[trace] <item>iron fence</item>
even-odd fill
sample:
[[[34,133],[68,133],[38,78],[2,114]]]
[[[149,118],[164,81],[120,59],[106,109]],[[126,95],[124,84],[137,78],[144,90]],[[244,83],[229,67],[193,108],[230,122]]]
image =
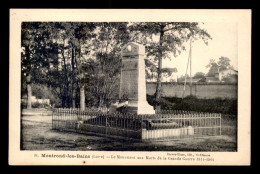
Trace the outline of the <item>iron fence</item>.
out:
[[[162,114],[148,115],[144,115],[142,119],[146,126],[143,130],[143,135],[142,139],[163,139],[167,138],[174,139],[191,138],[195,138],[209,136],[221,136],[221,114],[215,113],[202,113],[191,111],[190,113],[189,111],[177,112],[166,111]]]
[[[133,139],[149,140],[152,139],[171,139],[192,138],[208,136],[221,136],[221,114],[215,113],[202,113],[190,111],[169,111],[157,112],[156,114],[148,115],[125,114],[119,113],[110,114],[91,110],[81,111],[78,109],[54,109],[52,119],[52,128],[55,129],[65,131],[73,131],[81,133],[94,133],[109,136],[114,136]]]

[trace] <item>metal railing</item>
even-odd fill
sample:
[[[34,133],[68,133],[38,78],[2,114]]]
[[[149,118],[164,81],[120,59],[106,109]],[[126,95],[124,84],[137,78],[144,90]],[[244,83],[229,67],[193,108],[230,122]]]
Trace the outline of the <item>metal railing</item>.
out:
[[[133,139],[149,140],[152,139],[164,139],[171,138],[176,139],[201,137],[210,136],[221,136],[221,114],[215,113],[204,113],[189,111],[165,111],[150,115],[145,115],[127,114],[117,113],[111,114],[89,110],[81,111],[78,109],[54,109],[52,119],[52,128],[57,130],[68,131],[73,131],[83,133],[94,133],[109,136],[114,136]]]
[[[143,139],[162,139],[169,138],[174,139],[191,138],[195,138],[209,136],[221,136],[221,114],[217,113],[209,113],[189,112],[183,111],[185,112],[170,113],[172,112],[168,111],[163,114],[148,115],[144,115],[142,119],[145,123],[146,128],[143,132]]]

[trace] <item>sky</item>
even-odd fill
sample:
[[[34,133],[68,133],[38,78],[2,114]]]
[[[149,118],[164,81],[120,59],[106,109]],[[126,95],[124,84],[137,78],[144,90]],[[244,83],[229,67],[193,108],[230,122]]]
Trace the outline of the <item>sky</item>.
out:
[[[230,63],[236,71],[238,66],[237,57],[237,23],[216,23],[212,22],[210,23],[205,23],[201,26],[211,35],[212,39],[211,41],[210,39],[207,46],[202,40],[198,40],[192,43],[192,76],[197,72],[202,72],[206,74],[209,69],[205,66],[210,63],[210,59],[215,59],[216,63],[221,56],[228,57],[231,61]],[[172,57],[171,60],[167,59],[163,59],[162,65],[164,69],[166,67],[171,68],[177,68],[178,72],[178,76],[185,75],[186,71],[189,52],[189,45],[186,51],[183,51],[180,55],[176,57]],[[189,69],[188,72],[189,75]]]

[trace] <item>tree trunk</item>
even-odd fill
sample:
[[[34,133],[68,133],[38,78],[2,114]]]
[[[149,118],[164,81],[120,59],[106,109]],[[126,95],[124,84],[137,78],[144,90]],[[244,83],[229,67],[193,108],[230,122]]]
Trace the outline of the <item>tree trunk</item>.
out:
[[[29,45],[25,46],[25,53],[27,61],[27,75],[26,79],[27,89],[27,109],[31,109],[31,99],[32,95],[31,84],[31,77],[30,72],[31,68],[30,59],[30,54]]]
[[[63,60],[64,69],[65,79],[64,78],[65,82],[64,93],[65,100],[65,104],[68,105],[65,107],[70,107],[69,104],[69,85],[68,76],[68,72],[67,68],[66,59],[64,54],[64,50],[62,50],[62,54]]]
[[[65,104],[66,98],[65,100],[63,95],[62,97],[62,108],[66,107],[65,106]]]
[[[72,108],[73,108],[77,107],[75,105],[75,95],[74,94],[75,92],[74,91],[76,90],[72,90]]]
[[[158,65],[158,76],[157,80],[156,93],[156,110],[160,110],[160,102],[159,104],[161,97],[161,79],[162,75],[161,71],[162,67],[162,49],[163,37],[164,33],[161,29],[160,37],[160,41],[159,45],[160,43],[159,50]]]
[[[83,84],[80,88],[80,110],[83,111],[85,110],[85,95],[84,86]]]
[[[27,109],[31,109],[31,100],[32,96],[31,83],[31,78],[30,74],[28,75],[27,76],[27,80],[26,78],[27,84]]]
[[[104,101],[102,96],[100,96],[99,99],[99,104],[98,108],[101,109],[102,109]]]
[[[77,71],[80,78],[79,79],[78,86],[79,84],[80,92],[80,110],[84,111],[85,109],[85,86],[83,81],[84,77],[84,74],[82,73],[81,64],[81,46],[79,46],[79,48],[77,50],[77,57],[75,55],[75,63],[78,71]],[[78,59],[76,58],[78,57]],[[79,42],[80,44],[80,41]]]
[[[72,108],[75,108],[75,97],[74,93],[75,89],[74,90],[75,77],[74,77],[76,73],[75,72],[74,60],[75,58],[75,49],[76,48],[72,47],[72,57],[71,61],[72,67],[72,72],[71,87],[71,103],[72,101],[71,105],[72,103]]]

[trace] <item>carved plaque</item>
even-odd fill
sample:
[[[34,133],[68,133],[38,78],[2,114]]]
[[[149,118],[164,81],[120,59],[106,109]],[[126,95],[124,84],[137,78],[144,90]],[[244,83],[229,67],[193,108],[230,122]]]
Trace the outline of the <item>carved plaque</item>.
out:
[[[138,95],[138,72],[136,71],[124,71],[124,73],[122,75],[122,80],[120,84],[121,90],[121,97],[123,94],[127,94],[127,97],[130,99],[137,99]]]
[[[121,62],[123,63],[122,68],[122,70],[131,70],[139,68],[138,67],[138,62],[136,61],[123,61],[125,62]]]

